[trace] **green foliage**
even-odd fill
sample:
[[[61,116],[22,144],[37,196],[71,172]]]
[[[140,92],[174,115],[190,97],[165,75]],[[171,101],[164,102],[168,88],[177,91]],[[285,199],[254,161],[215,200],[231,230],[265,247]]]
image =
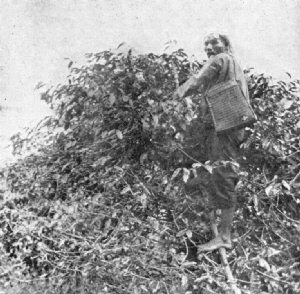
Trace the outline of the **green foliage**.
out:
[[[63,293],[213,293],[226,293],[226,283],[216,253],[206,256],[199,262],[195,263],[195,245],[204,242],[210,237],[206,209],[206,172],[212,167],[205,163],[206,159],[204,144],[206,134],[198,110],[199,95],[176,101],[172,96],[176,87],[201,68],[201,64],[190,62],[182,49],[171,54],[153,55],[116,54],[109,51],[87,55],[88,64],[78,69],[70,62],[70,73],[67,84],[48,89],[41,96],[54,111],[54,115],[45,119],[24,137],[17,133],[12,139],[15,154],[31,153],[6,169],[7,186],[0,209],[1,231],[1,286],[8,291],[23,293]],[[248,78],[251,100],[259,119],[253,128],[248,128],[249,138],[244,144],[245,156],[239,186],[240,202],[234,227],[235,247],[229,254],[230,263],[239,286],[246,293],[298,293],[300,286],[298,281],[300,259],[299,252],[299,163],[299,81],[275,82],[269,77],[252,75]],[[199,175],[196,190],[188,189],[184,183],[195,174]]]

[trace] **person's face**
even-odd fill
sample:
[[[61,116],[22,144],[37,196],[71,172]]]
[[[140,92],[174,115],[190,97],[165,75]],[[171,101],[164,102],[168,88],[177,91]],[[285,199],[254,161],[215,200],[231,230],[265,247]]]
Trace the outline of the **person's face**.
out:
[[[215,34],[211,34],[205,38],[204,45],[204,49],[208,57],[210,58],[210,57],[226,51],[226,47],[222,40],[220,39],[219,35]]]

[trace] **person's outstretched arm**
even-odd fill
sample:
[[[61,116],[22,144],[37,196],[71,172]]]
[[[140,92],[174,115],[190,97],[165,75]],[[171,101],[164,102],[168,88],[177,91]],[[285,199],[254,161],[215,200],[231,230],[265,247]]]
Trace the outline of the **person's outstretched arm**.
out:
[[[180,97],[178,98],[183,98],[187,96],[192,94],[197,91],[198,92],[203,93],[206,89],[211,81],[213,81],[217,76],[221,69],[222,65],[222,59],[217,56],[216,56],[207,61],[207,62],[200,70],[196,75],[190,78],[175,91],[174,95]]]

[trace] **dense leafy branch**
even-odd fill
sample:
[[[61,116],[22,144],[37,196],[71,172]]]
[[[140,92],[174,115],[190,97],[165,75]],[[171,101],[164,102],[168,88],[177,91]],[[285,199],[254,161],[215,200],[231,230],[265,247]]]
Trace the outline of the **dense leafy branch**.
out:
[[[4,170],[7,180],[7,188],[4,192],[0,210],[1,232],[1,270],[2,286],[9,290],[10,286],[19,287],[21,293],[33,293],[47,288],[48,293],[135,293],[221,293],[228,293],[228,288],[215,254],[205,255],[199,263],[195,262],[195,246],[210,238],[206,198],[207,174],[213,166],[207,163],[204,145],[207,135],[198,109],[200,97],[196,94],[183,100],[174,100],[172,94],[177,86],[203,66],[196,62],[191,63],[182,49],[170,54],[155,55],[151,53],[146,55],[118,54],[108,51],[87,55],[87,64],[79,69],[70,61],[68,83],[45,90],[41,97],[54,110],[54,115],[46,118],[24,136],[17,134],[11,138],[15,154],[30,153]],[[229,254],[228,261],[243,293],[297,293],[299,289],[299,202],[299,172],[300,168],[299,145],[300,122],[299,117],[299,80],[287,82],[276,81],[265,75],[249,75],[249,87],[252,104],[259,119],[253,127],[248,129],[248,140],[243,144],[245,159],[241,166],[241,179],[238,188],[240,202],[234,227],[235,247]],[[23,286],[25,281],[35,281],[29,288]]]

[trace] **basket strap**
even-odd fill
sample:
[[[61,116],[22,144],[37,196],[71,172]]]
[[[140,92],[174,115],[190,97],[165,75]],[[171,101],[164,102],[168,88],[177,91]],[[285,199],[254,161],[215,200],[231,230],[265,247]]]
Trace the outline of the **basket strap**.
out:
[[[234,76],[234,80],[239,84],[236,78],[236,66],[234,58],[232,54],[230,53],[227,54],[230,56],[231,56],[233,62]],[[209,83],[208,84],[208,85],[203,97],[206,97],[209,90],[212,84],[211,82]],[[231,78],[230,80],[232,80]]]
[[[234,79],[237,83],[237,85],[241,88],[241,86],[239,82],[236,77],[236,63],[234,58],[232,54],[228,54],[231,56],[233,63],[234,75]],[[243,93],[242,88],[241,91],[243,94],[244,99],[246,100],[249,105],[250,105],[250,104],[246,97],[244,91]]]
[[[234,76],[235,81],[238,83],[237,79],[236,78],[236,67],[235,60],[232,54],[228,54],[231,56],[233,62]]]

